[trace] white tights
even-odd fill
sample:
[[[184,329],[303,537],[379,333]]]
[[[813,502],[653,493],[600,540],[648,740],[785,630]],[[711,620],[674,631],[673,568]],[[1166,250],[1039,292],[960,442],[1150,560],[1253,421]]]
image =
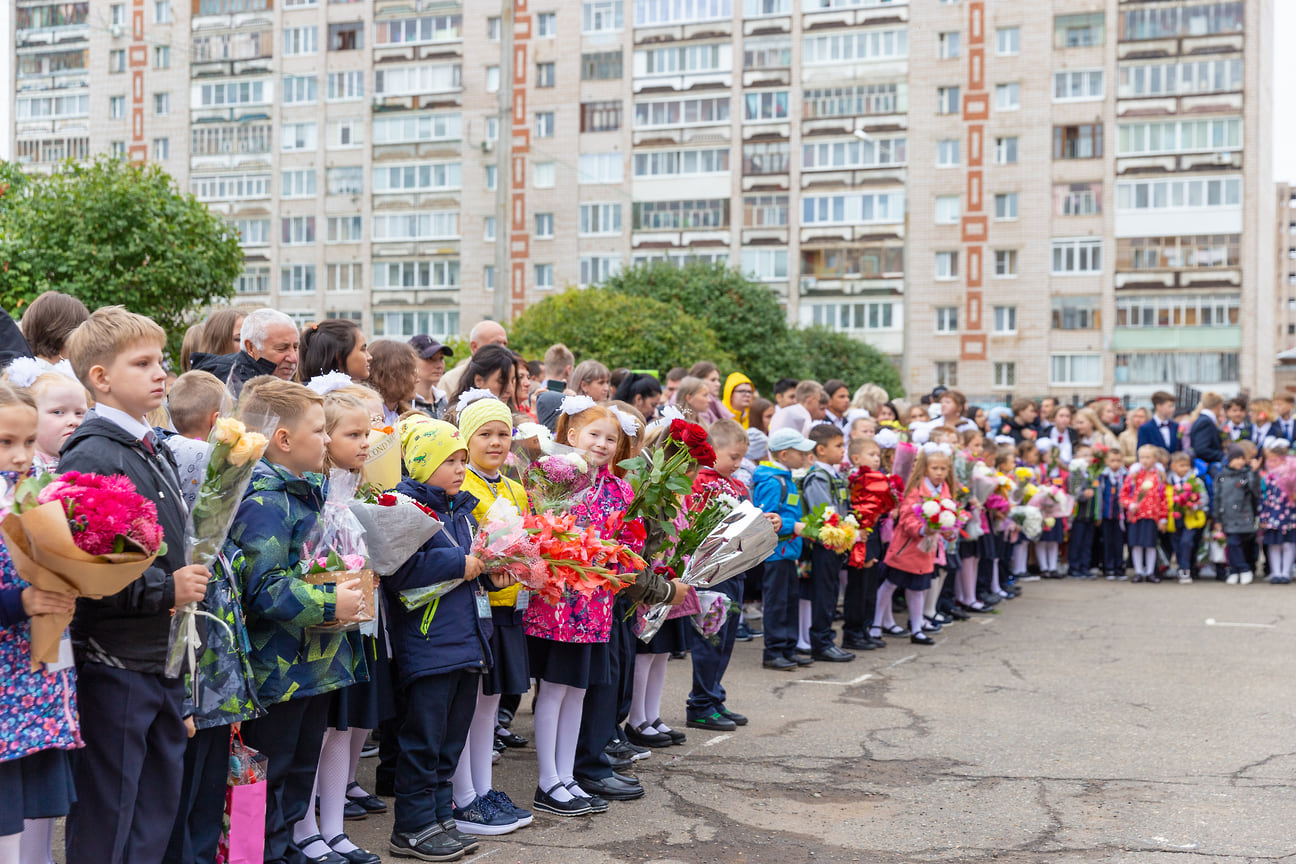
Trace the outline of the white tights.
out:
[[[475,799],[488,793],[492,787],[492,760],[500,695],[486,695],[483,691],[483,686],[480,682],[476,706],[469,730],[467,740],[452,780],[454,803],[461,808],[469,806]]]
[[[1052,541],[1036,542],[1036,554],[1037,560],[1042,571],[1049,572],[1056,572],[1058,567],[1059,553],[1059,543]]]
[[[810,650],[811,646],[810,638],[813,604],[811,600],[800,600],[798,606],[798,635],[797,648],[804,651]]]
[[[1014,544],[1012,558],[1012,575],[1017,576],[1021,576],[1025,575],[1027,571],[1029,550],[1030,546],[1029,542],[1024,541]]]
[[[21,833],[0,836],[0,864],[53,864],[52,845],[54,825],[55,820],[51,818],[25,820],[25,828]]]
[[[1139,576],[1148,576],[1154,574],[1157,560],[1155,547],[1136,547],[1131,547],[1131,553],[1135,574]]]
[[[925,592],[924,615],[928,617],[934,617],[937,611],[937,606],[943,585],[946,576],[943,573],[933,576],[931,587]]]
[[[584,689],[542,681],[535,705],[535,734],[539,771],[539,788],[560,802],[572,801],[573,795],[564,785],[573,782],[574,761],[583,710]]]
[[[980,604],[977,598],[976,587],[979,561],[978,557],[967,557],[960,560],[960,569],[957,575],[956,588],[956,599],[960,603],[980,609]]]
[[[660,705],[665,682],[669,654],[638,654],[635,658],[633,695],[628,720],[629,724],[636,729],[644,725],[660,718]],[[665,730],[664,724],[658,728]]]
[[[305,816],[293,826],[294,841],[299,844],[308,838],[318,834],[325,840],[323,844],[316,842],[302,850],[311,857],[317,857],[329,851],[325,844],[334,837],[345,835],[344,812],[347,801],[346,792],[350,779],[354,777],[359,754],[369,730],[351,728],[343,730],[330,728],[325,731],[312,799],[317,794],[320,802],[318,824],[313,806],[308,808]],[[340,852],[349,852],[359,848],[344,839],[334,848]]]

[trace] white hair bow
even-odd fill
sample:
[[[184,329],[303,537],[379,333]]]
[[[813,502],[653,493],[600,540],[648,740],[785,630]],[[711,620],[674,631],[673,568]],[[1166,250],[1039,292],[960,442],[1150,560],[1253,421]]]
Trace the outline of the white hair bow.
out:
[[[1290,449],[1292,444],[1289,440],[1282,438],[1274,438],[1264,443],[1264,449],[1267,451],[1285,449]]]
[[[888,428],[884,428],[877,431],[874,436],[875,442],[883,449],[895,449],[899,442],[899,435],[893,430]]]
[[[339,371],[335,371],[313,377],[305,386],[322,397],[334,391],[351,385],[353,381],[350,376]]]
[[[11,362],[5,371],[10,383],[17,388],[28,389],[40,375],[47,371],[48,364],[43,365],[41,361],[31,357],[18,357]]]
[[[587,395],[582,394],[564,397],[560,407],[560,413],[568,416],[572,416],[596,406],[595,401]]]
[[[620,408],[615,406],[611,406],[611,410],[617,418],[622,430],[627,437],[634,438],[638,436],[639,426],[637,419],[627,412]]]
[[[1047,438],[1037,439],[1036,446],[1041,453],[1046,453],[1055,447],[1055,442]]]
[[[952,449],[949,444],[941,443],[936,443],[928,441],[922,445],[922,452],[926,455],[930,455],[936,453],[940,453],[948,456],[952,455]]]
[[[1015,440],[1009,435],[996,435],[994,438],[994,443],[1002,445],[1015,445]]]
[[[456,405],[456,415],[460,414],[470,405],[477,401],[488,398],[492,399],[497,398],[493,392],[482,388],[470,388],[460,395]]]

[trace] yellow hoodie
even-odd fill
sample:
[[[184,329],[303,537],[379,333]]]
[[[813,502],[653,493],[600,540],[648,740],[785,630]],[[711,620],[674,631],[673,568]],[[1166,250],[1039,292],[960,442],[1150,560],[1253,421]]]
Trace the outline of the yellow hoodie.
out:
[[[751,385],[751,380],[742,373],[732,373],[727,377],[723,391],[723,402],[734,418],[745,429],[749,427],[749,413],[748,409],[739,410],[734,407],[731,402],[733,391],[740,385],[744,384]]]

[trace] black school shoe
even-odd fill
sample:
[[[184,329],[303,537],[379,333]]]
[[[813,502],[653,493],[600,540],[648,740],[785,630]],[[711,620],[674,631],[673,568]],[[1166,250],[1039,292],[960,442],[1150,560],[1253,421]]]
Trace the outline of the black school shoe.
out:
[[[358,848],[349,852],[343,852],[336,849],[331,849],[335,855],[339,855],[351,864],[382,864],[381,856],[361,848]],[[345,834],[341,834],[326,842],[330,848],[334,847],[338,842],[344,839],[350,840]]]
[[[515,734],[510,731],[505,734],[496,734],[496,740],[505,747],[510,748],[520,748],[525,747],[528,743],[528,738]]]
[[[778,656],[770,660],[763,661],[763,668],[781,671],[788,671],[800,668],[800,664],[783,656]]]
[[[364,791],[358,782],[350,782],[346,789],[347,803],[358,805],[367,813],[385,813],[389,807],[378,797],[372,794],[352,795],[353,790]]]
[[[582,790],[595,797],[607,801],[622,801],[635,800],[642,797],[645,793],[643,786],[637,781],[622,776],[614,772],[610,777],[600,779],[576,776],[574,780]]]
[[[626,733],[628,740],[637,745],[652,748],[661,748],[671,746],[675,743],[672,737],[654,729],[650,723],[646,722],[638,727],[626,725]]]
[[[422,831],[414,834],[397,833],[394,829],[389,840],[389,849],[395,856],[437,862],[454,861],[463,857],[465,853],[464,846],[446,832],[442,825],[435,823]]]
[[[441,823],[444,832],[462,846],[466,854],[474,851],[479,847],[479,842],[477,838],[459,830],[453,818]]]
[[[573,797],[571,800],[564,802],[556,800],[550,793],[556,789],[563,788],[560,782],[546,792],[537,786],[532,809],[538,811],[564,817],[572,817],[588,815],[593,812],[589,799]]]
[[[649,724],[654,730],[661,734],[666,734],[671,740],[672,744],[680,745],[686,742],[687,736],[683,733],[672,728],[668,731],[663,730],[658,727],[663,726],[661,718],[656,718]]]

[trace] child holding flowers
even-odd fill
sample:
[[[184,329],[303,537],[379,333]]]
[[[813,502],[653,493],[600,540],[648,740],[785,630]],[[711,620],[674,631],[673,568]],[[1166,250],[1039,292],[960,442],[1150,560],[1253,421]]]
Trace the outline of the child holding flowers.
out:
[[[1157,446],[1146,444],[1138,448],[1138,466],[1127,478],[1120,494],[1121,507],[1128,513],[1128,539],[1135,570],[1134,582],[1146,581],[1155,583],[1161,581],[1156,574],[1156,549],[1158,542],[1158,532],[1167,526],[1168,511],[1166,486],[1157,459]]]
[[[1178,564],[1178,581],[1182,584],[1191,583],[1200,532],[1205,525],[1209,499],[1205,486],[1194,470],[1191,455],[1179,450],[1171,456],[1168,492],[1170,496],[1171,518],[1168,526],[1173,535],[1172,542]],[[1296,530],[1296,521],[1290,526]],[[1292,548],[1296,550],[1296,542]]]
[[[1260,514],[1260,528],[1267,551],[1269,566],[1269,583],[1274,584],[1290,583],[1292,566],[1296,561],[1296,504],[1287,492],[1291,487],[1291,475],[1296,466],[1291,465],[1290,444],[1284,439],[1270,438],[1263,445],[1265,469]]]

